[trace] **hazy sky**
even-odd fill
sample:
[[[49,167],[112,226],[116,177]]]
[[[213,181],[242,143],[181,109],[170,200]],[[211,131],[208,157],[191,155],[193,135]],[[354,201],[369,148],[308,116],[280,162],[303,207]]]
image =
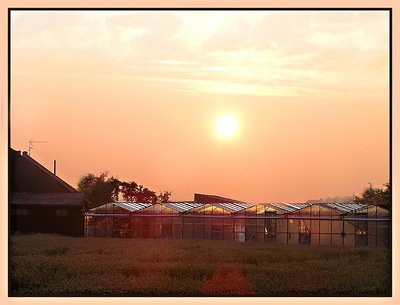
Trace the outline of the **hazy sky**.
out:
[[[297,202],[331,196],[359,194],[369,181],[380,188],[389,178],[389,101],[388,48],[389,35],[388,12],[352,11],[115,11],[13,11],[11,29],[12,41],[11,144],[14,149],[26,150],[30,139],[48,141],[34,146],[31,156],[50,169],[57,158],[57,174],[75,187],[80,177],[89,172],[97,174],[105,170],[125,181],[133,180],[156,191],[171,190],[174,200],[192,200],[194,192],[215,194],[255,202]],[[232,138],[222,138],[215,133],[215,121],[222,115],[229,115],[237,120],[237,132]]]

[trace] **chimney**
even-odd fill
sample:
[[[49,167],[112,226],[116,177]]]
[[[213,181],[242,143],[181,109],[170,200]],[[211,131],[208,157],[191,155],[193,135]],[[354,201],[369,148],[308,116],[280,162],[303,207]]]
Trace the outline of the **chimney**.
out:
[[[23,156],[27,156],[28,155],[27,151],[23,151],[22,154]]]
[[[54,160],[53,172],[55,176],[56,174],[56,160]]]

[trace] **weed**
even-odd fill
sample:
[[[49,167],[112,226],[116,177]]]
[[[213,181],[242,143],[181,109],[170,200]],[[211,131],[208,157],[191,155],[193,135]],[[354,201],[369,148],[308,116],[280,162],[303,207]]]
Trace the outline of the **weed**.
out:
[[[17,296],[241,296],[389,296],[391,292],[390,254],[387,250],[368,248],[341,248],[287,245],[274,245],[263,243],[244,243],[225,241],[195,240],[152,240],[97,238],[73,238],[44,234],[22,235],[11,236],[10,251],[10,295]]]
[[[44,254],[47,256],[59,256],[66,255],[67,251],[68,251],[68,247],[53,247],[55,248],[47,249],[44,252]]]

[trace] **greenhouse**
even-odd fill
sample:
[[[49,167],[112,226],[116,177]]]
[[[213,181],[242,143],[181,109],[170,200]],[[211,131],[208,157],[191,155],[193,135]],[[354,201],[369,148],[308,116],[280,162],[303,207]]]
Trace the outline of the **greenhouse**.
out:
[[[387,247],[389,243],[389,231],[390,219],[388,210],[376,206],[347,203],[299,203],[293,204],[283,203],[253,204],[238,202],[204,203],[192,201],[150,204],[127,202],[112,202],[90,210],[85,213],[85,236],[92,237],[148,238],[159,239],[201,239],[243,241],[259,241],[272,243],[347,246],[360,246]]]

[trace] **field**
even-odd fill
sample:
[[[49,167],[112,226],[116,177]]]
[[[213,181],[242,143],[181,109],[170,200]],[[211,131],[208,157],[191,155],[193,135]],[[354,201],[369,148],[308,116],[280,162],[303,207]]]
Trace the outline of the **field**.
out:
[[[288,245],[268,245],[263,243],[196,240],[150,240],[64,237],[53,235],[36,234],[10,236],[9,296],[387,296],[391,295],[390,255],[385,249],[354,248],[341,248]]]

